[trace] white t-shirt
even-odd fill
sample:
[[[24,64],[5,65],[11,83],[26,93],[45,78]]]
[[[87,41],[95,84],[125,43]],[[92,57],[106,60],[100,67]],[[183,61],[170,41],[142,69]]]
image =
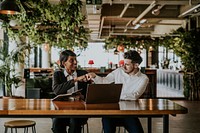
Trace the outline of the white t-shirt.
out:
[[[123,100],[135,100],[139,98],[143,93],[144,92],[149,81],[149,78],[144,74],[139,71],[135,74],[134,75],[130,75],[124,72],[125,71],[121,68],[118,68],[110,73],[105,77],[96,76],[93,80],[94,82],[98,84],[99,83],[110,83],[114,82],[115,84],[120,83],[124,84],[123,85],[121,94],[120,99]]]

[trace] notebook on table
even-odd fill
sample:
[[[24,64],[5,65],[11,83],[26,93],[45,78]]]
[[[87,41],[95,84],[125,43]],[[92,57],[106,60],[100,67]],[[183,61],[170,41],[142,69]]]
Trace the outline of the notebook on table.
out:
[[[80,89],[71,93],[63,94],[58,95],[51,100],[54,101],[69,101],[70,99],[71,98],[77,96],[75,95],[79,95],[82,90],[83,89]]]
[[[87,88],[87,90],[85,102],[86,104],[90,104],[105,103],[118,103],[120,99],[120,96],[122,88],[122,84],[89,84]]]

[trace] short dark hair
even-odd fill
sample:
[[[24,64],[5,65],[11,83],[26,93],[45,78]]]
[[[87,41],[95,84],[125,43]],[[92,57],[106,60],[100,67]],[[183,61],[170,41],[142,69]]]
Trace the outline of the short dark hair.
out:
[[[65,50],[61,52],[60,55],[59,59],[60,63],[60,67],[63,68],[65,67],[63,65],[62,62],[66,62],[67,61],[69,56],[76,56],[76,55],[73,51],[69,50]]]
[[[139,63],[140,64],[141,63],[143,59],[142,58],[138,52],[134,50],[129,50],[131,51],[128,51],[124,53],[124,57],[125,59],[129,59],[132,60],[133,64],[135,61],[135,63]]]

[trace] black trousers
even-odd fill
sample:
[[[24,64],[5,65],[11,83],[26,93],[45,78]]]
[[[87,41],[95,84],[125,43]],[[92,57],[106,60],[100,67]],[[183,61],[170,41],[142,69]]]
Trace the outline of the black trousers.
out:
[[[69,126],[68,133],[81,133],[82,125],[86,124],[88,119],[86,118],[53,118],[52,121],[52,129],[53,133],[67,133],[66,127]]]

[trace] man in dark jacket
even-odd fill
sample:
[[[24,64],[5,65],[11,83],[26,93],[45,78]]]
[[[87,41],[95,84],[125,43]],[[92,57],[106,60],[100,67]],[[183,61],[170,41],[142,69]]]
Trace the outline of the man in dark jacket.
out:
[[[76,54],[73,52],[69,50],[64,50],[66,51],[61,52],[59,62],[60,60],[60,67],[63,69],[57,70],[55,71],[53,75],[53,90],[56,95],[69,93],[82,89],[81,93],[85,98],[87,86],[90,82],[87,81],[85,74],[87,74],[87,72],[83,70],[77,70],[77,63]],[[66,128],[68,125],[69,127],[68,133],[81,133],[81,125],[85,125],[83,124],[87,123],[87,118],[53,118],[53,122],[52,129],[54,133],[67,133]]]

